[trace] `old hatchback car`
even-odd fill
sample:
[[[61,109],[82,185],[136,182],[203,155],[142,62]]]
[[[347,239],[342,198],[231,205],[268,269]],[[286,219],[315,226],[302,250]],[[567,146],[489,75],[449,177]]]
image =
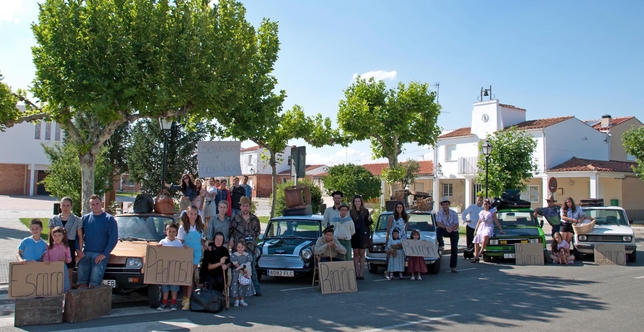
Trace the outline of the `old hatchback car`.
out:
[[[391,211],[387,211],[380,214],[375,224],[372,237],[373,241],[372,247],[368,249],[366,257],[368,264],[370,273],[378,273],[379,267],[386,267],[386,233],[389,217],[393,215]],[[418,211],[409,212],[410,218],[408,222],[407,238],[409,238],[413,229],[419,230],[421,235],[421,240],[425,240],[434,243],[438,247],[436,236],[435,219],[434,215],[430,212]],[[437,257],[426,257],[424,258],[429,274],[437,274],[440,270],[442,252],[440,250]]]
[[[175,221],[173,216],[150,213],[129,213],[114,216],[118,226],[119,240],[115,248],[110,255],[103,279],[103,284],[111,286],[116,292],[127,293],[139,289],[147,288],[149,306],[156,308],[159,304],[160,298],[160,286],[143,284],[144,274],[144,264],[147,244],[152,244],[156,245],[159,241],[166,237],[165,232],[166,225]]]
[[[514,244],[519,243],[542,243],[544,254],[544,262],[548,261],[545,236],[540,224],[533,215],[533,210],[526,208],[517,208],[513,209],[499,209],[497,212],[497,217],[506,234],[500,234],[496,228],[494,236],[490,238],[483,254],[483,260],[489,262],[492,258],[515,259],[515,251]]]
[[[311,248],[316,242],[321,235],[322,229],[322,216],[318,215],[304,215],[300,216],[282,216],[274,218],[270,220],[262,237],[257,247],[258,251],[258,255],[256,267],[258,278],[264,275],[278,277],[294,277],[312,272],[314,265],[314,256]]]
[[[574,234],[573,243],[576,249],[574,252],[577,259],[583,254],[593,255],[595,246],[601,244],[624,244],[628,262],[635,262],[637,249],[634,232],[630,225],[627,215],[623,208],[619,207],[602,207],[583,207],[584,214],[595,219],[595,225],[592,231],[586,234]]]

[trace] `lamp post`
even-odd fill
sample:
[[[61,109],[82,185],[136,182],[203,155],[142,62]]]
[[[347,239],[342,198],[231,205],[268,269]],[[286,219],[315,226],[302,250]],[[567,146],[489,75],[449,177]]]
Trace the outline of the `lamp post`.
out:
[[[172,130],[173,121],[171,121],[166,118],[159,118],[160,127],[162,131],[163,137],[163,152],[162,169],[161,190],[163,190],[165,182],[166,174],[166,165],[167,143],[167,134]]]
[[[483,153],[485,156],[485,162],[486,160],[485,169],[485,197],[488,198],[488,168],[489,156],[492,150],[493,147],[487,140],[483,143],[482,148]]]

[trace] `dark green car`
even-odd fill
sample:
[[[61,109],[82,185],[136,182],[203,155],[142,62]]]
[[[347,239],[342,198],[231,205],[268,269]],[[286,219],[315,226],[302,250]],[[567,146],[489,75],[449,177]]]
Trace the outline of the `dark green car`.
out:
[[[496,215],[506,234],[500,234],[498,228],[495,228],[494,236],[490,238],[483,254],[483,260],[488,263],[492,258],[511,259],[515,259],[515,252],[514,243],[542,243],[544,254],[544,262],[548,261],[545,235],[537,219],[533,217],[534,210],[527,208],[517,208],[515,209],[499,209]]]

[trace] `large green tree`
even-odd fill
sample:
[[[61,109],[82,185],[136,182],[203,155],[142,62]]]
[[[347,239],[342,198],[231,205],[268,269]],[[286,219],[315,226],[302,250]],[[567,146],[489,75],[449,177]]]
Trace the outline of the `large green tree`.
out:
[[[245,20],[245,9],[242,4],[233,0],[220,0],[214,6],[203,0],[108,0],[98,1],[76,0],[46,0],[40,6],[39,21],[32,26],[37,43],[33,48],[36,77],[31,91],[39,102],[30,102],[21,91],[6,97],[6,84],[0,90],[0,112],[3,125],[10,126],[18,122],[47,118],[55,119],[67,133],[69,142],[77,148],[82,175],[82,191],[83,211],[89,211],[87,199],[93,193],[94,187],[96,157],[119,125],[145,118],[187,116],[196,123],[206,119],[215,119],[221,123],[252,121],[253,114],[236,112],[235,107],[244,103],[245,97],[253,87],[250,83],[256,72],[251,59],[259,53],[266,59],[276,59],[276,49],[262,48],[257,40],[277,40],[276,25],[264,20],[257,31]],[[14,102],[16,98],[23,100],[29,109],[25,114],[17,111]],[[88,127],[78,128],[71,119],[84,116]]]
[[[158,123],[150,119],[137,122],[131,130],[131,142],[127,151],[127,162],[131,179],[136,182],[141,182],[143,191],[154,194],[161,190],[163,158],[163,133]],[[166,176],[165,181],[169,183],[180,181],[182,173],[188,173],[197,175],[197,142],[205,139],[207,133],[202,124],[198,124],[196,130],[186,130],[185,125],[174,123],[168,135],[167,141]]]
[[[637,164],[632,167],[634,172],[636,172],[644,182],[644,127],[642,126],[637,128],[633,127],[622,135],[622,143],[625,148],[626,153],[634,156]]]
[[[324,187],[328,195],[337,190],[341,191],[348,197],[358,194],[362,195],[363,199],[366,200],[380,196],[380,179],[372,174],[369,170],[360,165],[348,164],[342,164],[333,166],[328,169],[328,175],[323,177]]]
[[[338,122],[346,137],[349,141],[370,139],[373,158],[387,157],[390,168],[398,164],[397,158],[402,152],[402,144],[415,142],[422,145],[433,145],[441,131],[437,124],[437,119],[440,112],[440,105],[435,102],[436,92],[430,92],[428,83],[411,82],[407,85],[401,82],[394,89],[388,89],[383,81],[376,81],[373,77],[368,80],[358,77],[355,82],[344,91],[345,98],[339,102]]]
[[[528,132],[522,130],[518,130],[515,126],[508,129],[498,131],[487,137],[487,141],[492,145],[492,149],[489,158],[488,170],[487,174],[488,178],[488,193],[489,197],[498,197],[507,189],[517,189],[521,191],[525,190],[527,186],[527,181],[537,173],[538,169],[538,165],[533,157],[536,147],[536,142]],[[477,175],[476,181],[484,186],[480,194],[485,195],[486,174],[485,169],[486,162],[485,155],[481,153],[479,156],[478,167],[481,171]],[[479,142],[479,151],[482,147],[483,142]]]

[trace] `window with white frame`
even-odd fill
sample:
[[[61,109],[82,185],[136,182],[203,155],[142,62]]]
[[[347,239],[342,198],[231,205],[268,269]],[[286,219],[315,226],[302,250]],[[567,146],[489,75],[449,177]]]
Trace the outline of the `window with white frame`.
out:
[[[40,121],[35,124],[35,135],[34,137],[36,140],[40,140],[41,138],[42,125],[42,121]]]
[[[537,185],[528,185],[526,189],[520,193],[520,199],[528,201],[532,203],[538,203],[540,202],[539,197],[539,186]]]
[[[453,185],[450,183],[444,183],[443,182],[442,187],[443,196],[450,197],[454,196],[453,195]]]
[[[454,144],[450,145],[446,145],[445,148],[445,160],[448,161],[456,161],[456,157],[455,155],[456,149],[456,145]]]

